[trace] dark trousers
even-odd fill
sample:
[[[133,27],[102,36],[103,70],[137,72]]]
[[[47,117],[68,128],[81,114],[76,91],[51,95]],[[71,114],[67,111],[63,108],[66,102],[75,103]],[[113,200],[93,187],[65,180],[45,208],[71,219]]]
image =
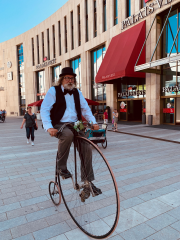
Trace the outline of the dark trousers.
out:
[[[29,139],[31,135],[31,141],[34,141],[34,137],[35,139],[34,134],[34,127],[26,127],[26,133],[27,139]]]
[[[93,181],[94,179],[94,175],[92,165],[92,151],[91,146],[83,141],[77,141],[77,148],[81,162],[81,181],[86,181],[84,180]],[[68,158],[71,145],[74,140],[74,135],[72,131],[67,127],[65,127],[62,133],[59,137],[58,148],[57,163],[57,167],[58,171],[60,169],[65,170],[67,167],[67,160]],[[57,129],[60,129],[58,128],[62,127],[63,123],[62,124],[58,124],[54,127]],[[84,137],[86,136],[84,134],[81,130],[79,134]]]

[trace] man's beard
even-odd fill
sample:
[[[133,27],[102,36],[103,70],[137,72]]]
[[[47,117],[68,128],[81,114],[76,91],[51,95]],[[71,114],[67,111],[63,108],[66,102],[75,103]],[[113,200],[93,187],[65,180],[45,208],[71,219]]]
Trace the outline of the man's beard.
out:
[[[73,83],[66,83],[68,84],[64,84],[64,89],[69,90],[71,90],[75,88],[75,84]]]

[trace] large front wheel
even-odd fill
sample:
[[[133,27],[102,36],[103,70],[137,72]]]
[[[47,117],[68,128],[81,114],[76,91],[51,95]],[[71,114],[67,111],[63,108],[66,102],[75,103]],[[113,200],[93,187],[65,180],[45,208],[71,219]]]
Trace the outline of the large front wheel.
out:
[[[77,147],[74,152],[74,144],[73,142],[70,149],[69,156],[67,162],[67,169],[72,173],[72,178],[65,179],[67,180],[60,179],[60,188],[62,197],[65,205],[69,213],[74,221],[77,225],[84,233],[93,238],[97,239],[101,239],[106,238],[112,234],[116,227],[119,219],[120,207],[120,201],[119,196],[118,189],[115,178],[110,166],[106,159],[102,153],[96,145],[87,139],[83,137],[77,136],[75,143]],[[85,186],[84,182],[90,186],[89,182],[92,182],[97,188],[101,189],[101,193],[99,195],[93,194],[92,188],[90,187],[90,191],[88,194],[85,190]],[[76,175],[75,172],[75,154],[76,156]],[[76,182],[76,177],[77,179],[77,185]]]

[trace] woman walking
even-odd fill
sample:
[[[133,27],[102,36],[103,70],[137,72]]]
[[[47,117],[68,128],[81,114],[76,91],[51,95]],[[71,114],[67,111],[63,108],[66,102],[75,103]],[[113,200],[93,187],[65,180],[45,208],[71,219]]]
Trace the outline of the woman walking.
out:
[[[25,122],[26,122],[25,126],[26,128],[27,144],[29,144],[29,141],[31,135],[31,145],[34,146],[34,133],[35,127],[38,128],[37,119],[35,114],[33,112],[32,114],[32,109],[31,107],[27,107],[27,112],[24,116],[24,118],[20,128],[22,129]]]
[[[112,131],[117,131],[118,115],[119,115],[117,111],[117,109],[114,109],[113,115],[114,119],[114,130]]]

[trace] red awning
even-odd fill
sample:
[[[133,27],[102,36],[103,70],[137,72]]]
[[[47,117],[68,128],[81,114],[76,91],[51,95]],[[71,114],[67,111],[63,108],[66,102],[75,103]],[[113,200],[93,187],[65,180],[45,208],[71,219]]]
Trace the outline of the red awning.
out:
[[[30,104],[27,105],[29,106],[41,106],[43,99],[40,100],[35,102],[34,102]]]
[[[96,105],[94,106],[99,105],[99,103],[95,101],[85,98],[89,106],[90,105]]]
[[[27,105],[29,106],[41,106],[41,105],[43,101],[43,99],[40,100],[35,102],[34,102],[30,104]],[[99,103],[95,101],[88,99],[85,98],[89,106],[90,105],[99,105]]]
[[[132,77],[145,78],[145,73],[139,72],[134,72],[134,67],[142,47],[145,40],[146,30],[146,22],[144,21],[139,24],[131,28],[112,38],[112,39],[106,53],[102,63],[96,76],[96,83],[107,83],[112,80],[119,78],[126,77]],[[138,65],[145,63],[145,47],[138,62]]]

